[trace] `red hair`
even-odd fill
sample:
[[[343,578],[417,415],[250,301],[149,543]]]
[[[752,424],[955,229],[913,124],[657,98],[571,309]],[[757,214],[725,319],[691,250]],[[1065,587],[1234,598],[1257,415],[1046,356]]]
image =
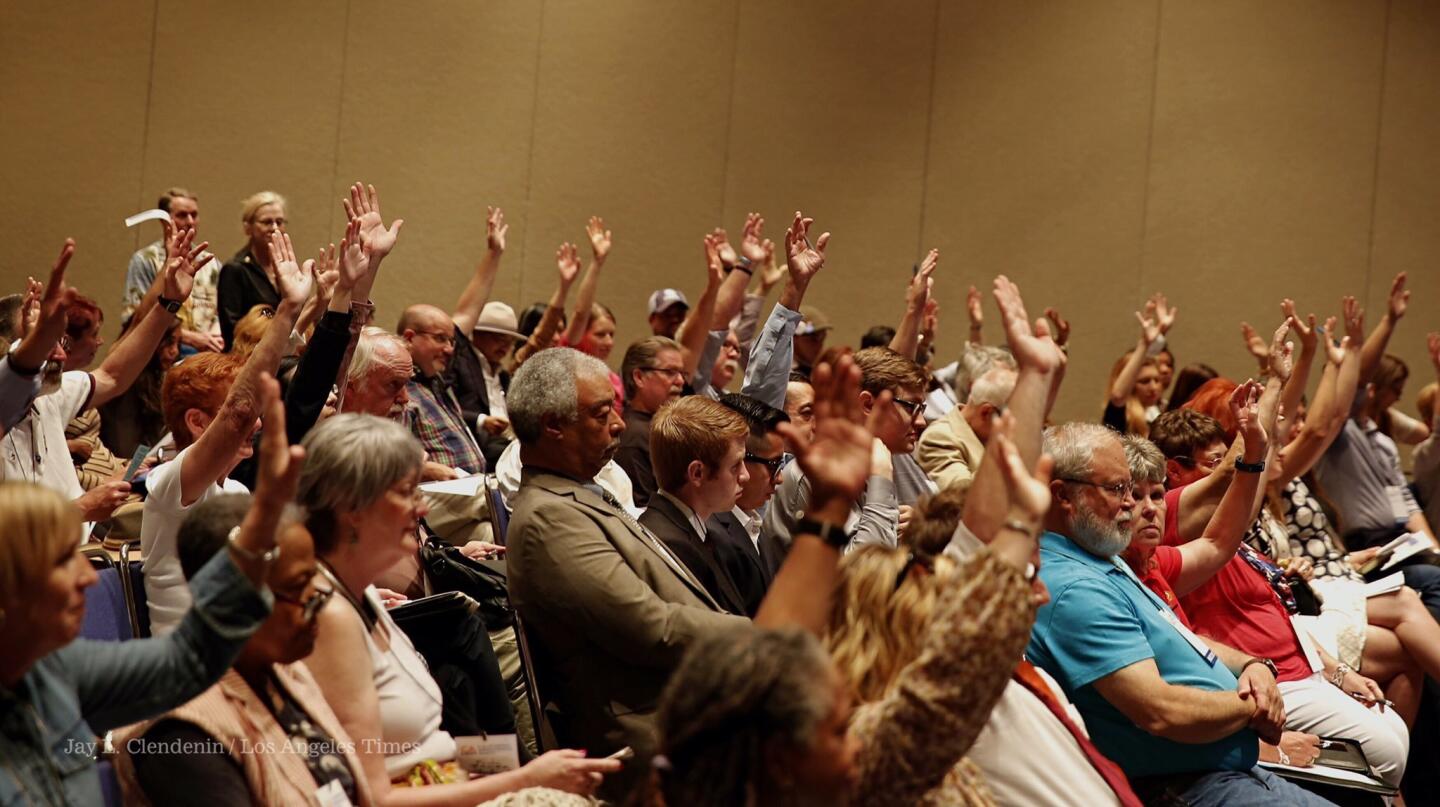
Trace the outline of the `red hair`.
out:
[[[1225,433],[1227,442],[1234,441],[1237,429],[1237,424],[1229,406],[1229,400],[1238,383],[1222,377],[1217,377],[1206,382],[1198,388],[1192,397],[1180,408],[1193,410],[1209,416],[1217,420]]]
[[[162,405],[165,427],[171,431],[178,447],[184,448],[194,441],[185,422],[186,413],[192,409],[197,409],[213,417],[219,412],[228,392],[243,364],[243,360],[233,355],[204,352],[190,357],[167,372],[162,388]]]

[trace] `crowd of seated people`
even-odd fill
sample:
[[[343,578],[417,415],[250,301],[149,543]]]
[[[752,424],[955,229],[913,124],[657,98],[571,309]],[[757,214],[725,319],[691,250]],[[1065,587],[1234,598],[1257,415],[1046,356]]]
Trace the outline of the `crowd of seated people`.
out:
[[[1357,797],[1326,749],[1364,756],[1358,779],[1388,803],[1428,804],[1440,763],[1440,553],[1431,519],[1440,507],[1440,430],[1433,383],[1406,414],[1407,365],[1387,351],[1411,305],[1402,273],[1372,331],[1353,296],[1324,320],[1283,299],[1272,335],[1241,325],[1258,376],[1229,380],[1202,361],[1175,368],[1185,324],[1163,293],[1143,301],[1135,345],[1115,362],[1096,422],[1050,423],[1071,353],[1087,343],[1055,307],[1032,319],[1020,288],[1003,274],[967,293],[968,340],[950,364],[936,352],[941,255],[930,249],[894,300],[896,321],[855,328],[859,347],[836,344],[840,326],[804,299],[824,273],[829,236],[796,211],[778,245],[752,212],[734,242],[722,228],[702,234],[693,287],[656,289],[647,299],[649,334],[625,346],[601,281],[618,237],[592,216],[579,243],[558,246],[554,292],[535,306],[492,298],[511,228],[499,206],[485,210],[483,251],[453,297],[390,310],[370,297],[381,268],[404,240],[373,187],[356,183],[341,202],[346,232],[307,260],[289,238],[285,197],[267,190],[244,200],[241,249],[223,266],[196,234],[200,200],[178,186],[160,196],[162,236],[129,258],[117,340],[104,344],[105,306],[68,285],[69,241],[44,282],[32,279],[0,306],[0,804],[98,804],[111,783],[132,803],[369,805],[764,804],[1325,804]],[[117,642],[81,636],[94,555],[134,539],[149,627]],[[1425,342],[1440,377],[1440,333]]]

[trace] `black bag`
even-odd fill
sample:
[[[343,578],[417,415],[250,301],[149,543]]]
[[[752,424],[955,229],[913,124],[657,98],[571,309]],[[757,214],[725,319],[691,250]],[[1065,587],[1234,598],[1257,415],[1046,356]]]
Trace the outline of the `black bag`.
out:
[[[479,603],[481,616],[488,631],[513,626],[508,592],[505,560],[474,560],[464,555],[459,548],[430,537],[419,549],[420,564],[434,594],[457,591],[468,595]]]

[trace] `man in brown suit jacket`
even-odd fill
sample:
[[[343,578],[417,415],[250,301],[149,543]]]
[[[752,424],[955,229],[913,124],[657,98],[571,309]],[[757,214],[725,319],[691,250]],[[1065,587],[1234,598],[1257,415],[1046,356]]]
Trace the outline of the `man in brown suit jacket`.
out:
[[[662,542],[606,497],[592,477],[614,454],[623,424],[613,409],[614,395],[604,363],[567,348],[536,353],[514,376],[508,398],[511,420],[521,445],[523,473],[506,538],[510,593],[539,666],[539,691],[562,715],[553,724],[562,745],[587,749],[592,754],[608,754],[629,744],[638,756],[626,769],[630,778],[643,774],[654,747],[653,716],[661,691],[691,641],[749,624],[745,618],[725,614],[699,581]],[[635,779],[611,777],[606,790],[616,794]]]

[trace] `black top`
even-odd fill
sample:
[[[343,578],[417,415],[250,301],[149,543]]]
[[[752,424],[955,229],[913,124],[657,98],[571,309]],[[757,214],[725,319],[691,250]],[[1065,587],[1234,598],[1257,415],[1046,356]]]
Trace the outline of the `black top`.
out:
[[[647,506],[658,487],[654,477],[650,452],[650,430],[653,414],[639,412],[628,405],[623,414],[625,426],[620,438],[620,445],[615,457],[616,462],[628,476],[632,484],[634,504],[638,507]]]
[[[726,612],[738,615],[748,615],[747,603],[718,556],[716,545],[707,532],[707,540],[701,540],[685,514],[667,497],[655,495],[647,509],[639,518],[640,523],[661,539],[672,552],[691,572],[721,607]]]
[[[490,468],[496,467],[500,456],[509,441],[502,436],[491,435],[477,425],[482,416],[488,416],[491,411],[481,360],[468,337],[459,327],[455,326],[455,348],[453,356],[442,377],[445,384],[449,386],[460,406],[464,422],[475,438]],[[502,368],[498,372],[502,390],[508,390],[511,375]]]
[[[280,294],[246,246],[221,268],[217,286],[217,310],[226,352],[232,348],[235,324],[246,315],[253,306],[260,304],[279,306]]]
[[[171,718],[160,721],[145,733],[143,741],[158,752],[132,754],[137,779],[150,801],[157,805],[195,803],[197,794],[203,794],[206,807],[249,807],[254,801],[240,764],[214,737],[191,722]],[[353,804],[357,801],[354,775],[337,741],[315,722],[282,686],[271,677],[266,692],[259,694],[290,741],[288,749],[303,755],[317,789],[336,780]],[[213,754],[195,750],[213,748]],[[175,753],[184,747],[192,753]]]
[[[785,553],[776,536],[761,532],[758,549],[734,514],[730,512],[713,514],[707,523],[708,541],[712,543],[718,560],[730,577],[745,605],[745,613],[753,619],[770,586]]]

